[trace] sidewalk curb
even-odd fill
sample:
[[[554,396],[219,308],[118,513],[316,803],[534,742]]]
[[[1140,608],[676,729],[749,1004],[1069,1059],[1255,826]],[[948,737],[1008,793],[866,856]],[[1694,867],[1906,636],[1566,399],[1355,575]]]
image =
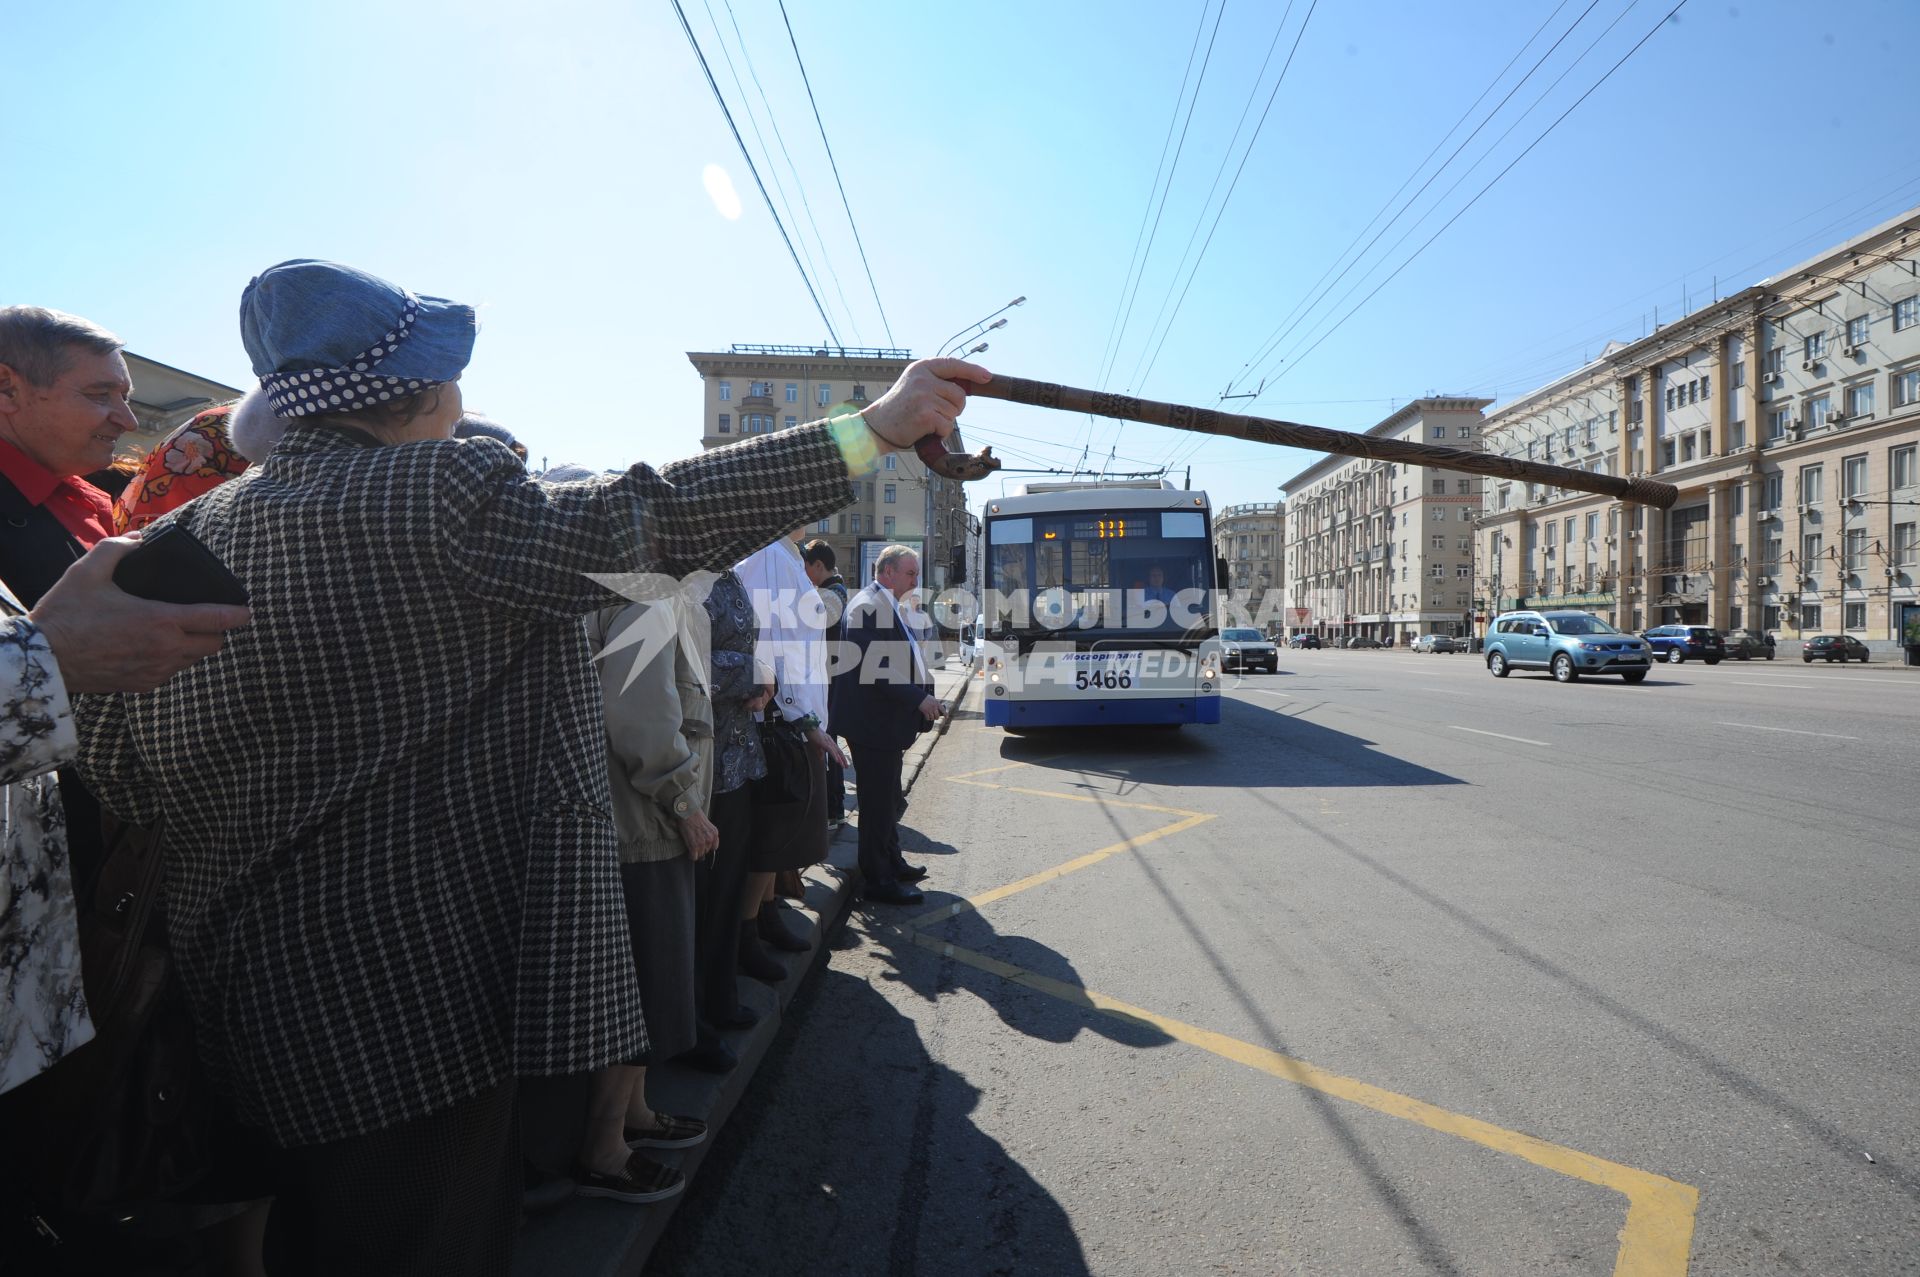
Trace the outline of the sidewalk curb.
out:
[[[723,1127],[753,1083],[755,1073],[780,1032],[786,1009],[814,970],[826,964],[829,943],[850,917],[859,886],[852,826],[845,826],[829,845],[827,861],[804,872],[806,899],[800,917],[810,922],[808,951],[800,954],[771,953],[787,969],[787,978],[775,987],[741,978],[742,1001],[762,1014],[754,1028],[725,1036],[741,1062],[732,1072],[718,1077],[668,1063],[649,1069],[649,1099],[664,1111],[701,1117],[709,1124],[709,1137],[699,1145],[679,1152],[657,1151],[649,1154],[684,1171],[689,1187],[676,1197],[648,1206],[577,1197],[561,1183],[528,1194],[526,1219],[517,1238],[512,1277],[634,1277],[642,1272],[680,1204],[697,1188],[697,1173]],[[975,679],[961,671],[951,713],[910,750],[903,767],[903,792],[909,792],[964,703]]]

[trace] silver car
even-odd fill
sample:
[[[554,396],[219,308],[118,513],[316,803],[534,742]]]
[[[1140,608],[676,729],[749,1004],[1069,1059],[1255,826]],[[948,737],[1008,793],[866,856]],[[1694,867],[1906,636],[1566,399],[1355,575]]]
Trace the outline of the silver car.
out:
[[[1495,677],[1505,678],[1512,669],[1546,669],[1560,682],[1572,682],[1584,675],[1618,675],[1627,683],[1643,682],[1652,664],[1651,646],[1643,639],[1620,631],[1591,613],[1579,611],[1522,611],[1500,614],[1488,636],[1486,646],[1486,665]]]

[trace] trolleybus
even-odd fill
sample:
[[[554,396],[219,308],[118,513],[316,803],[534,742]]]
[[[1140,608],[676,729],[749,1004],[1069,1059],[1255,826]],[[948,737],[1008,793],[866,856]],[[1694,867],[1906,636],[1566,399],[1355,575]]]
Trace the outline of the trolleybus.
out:
[[[986,589],[981,624],[979,677],[985,680],[985,722],[1011,729],[1071,725],[1216,723],[1220,720],[1221,662],[1216,593],[1220,574],[1213,552],[1208,496],[1158,481],[1032,484],[987,504],[984,522]]]

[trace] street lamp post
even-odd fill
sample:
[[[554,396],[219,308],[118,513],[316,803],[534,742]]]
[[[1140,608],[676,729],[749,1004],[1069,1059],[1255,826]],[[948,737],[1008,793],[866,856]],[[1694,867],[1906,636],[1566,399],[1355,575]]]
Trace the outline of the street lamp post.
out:
[[[1005,311],[1024,304],[1027,298],[1023,295],[1014,299],[1006,305],[965,327],[936,347],[936,351],[944,351],[967,340],[979,330],[991,331],[1004,325],[1008,320],[1002,319],[989,326],[988,322]]]

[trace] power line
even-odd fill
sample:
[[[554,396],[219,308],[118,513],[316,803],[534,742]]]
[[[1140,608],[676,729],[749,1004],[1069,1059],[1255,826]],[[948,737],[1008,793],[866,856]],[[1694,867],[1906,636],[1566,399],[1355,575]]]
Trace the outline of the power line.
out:
[[[712,10],[710,0],[702,0],[717,42],[741,100],[762,153],[768,160],[773,184],[789,219],[795,223],[796,232],[800,231],[800,221],[794,217],[770,150],[766,145],[754,111]],[[837,295],[844,315],[853,329],[856,340],[864,345],[865,341],[847,303],[817,226],[814,222],[799,175],[788,156],[788,165],[800,196],[807,225],[812,227],[815,241],[820,251],[819,266],[808,251],[805,234],[799,235],[799,246],[808,267],[817,278],[823,268]],[[781,140],[782,153],[786,153],[771,106],[759,82],[735,20],[734,27],[742,52],[776,137]],[[733,19],[731,4],[726,3],[729,18]]]
[[[834,285],[835,292],[857,338],[862,340],[859,325],[845,297],[816,219],[812,213],[804,183],[786,145],[777,121],[777,116],[761,83],[730,0],[723,1],[751,78],[759,95],[786,164],[792,176],[808,222]]]
[[[686,37],[694,52],[716,101],[756,184],[810,296],[835,346],[845,345],[837,335],[815,288],[761,178],[721,92],[706,58],[698,43],[679,0],[671,0]]]
[[[1520,48],[1467,109],[1442,137],[1369,221],[1308,291],[1310,299],[1297,304],[1262,343],[1253,356],[1243,365],[1242,373],[1246,372],[1265,358],[1292,330],[1288,325],[1304,306],[1309,312],[1324,294],[1339,283],[1337,277],[1322,291],[1321,287],[1348,256],[1361,239],[1386,212],[1393,207],[1400,196],[1445,144],[1446,140],[1461,127],[1518,60],[1565,7],[1569,0],[1563,1]],[[1539,68],[1558,46],[1584,19],[1598,0],[1593,0],[1589,7],[1541,57],[1535,64],[1462,142],[1393,216],[1375,237],[1363,247],[1346,269],[1351,270],[1392,223],[1405,213],[1426,189],[1453,161],[1472,140]],[[1230,393],[1239,381],[1238,375],[1227,385]]]
[[[1429,238],[1310,346],[1290,362],[1288,372],[1335,333],[1356,313],[1415,260],[1483,197],[1581,104],[1596,91],[1686,5],[1688,0],[1680,1],[1651,28],[1591,86],[1584,92]]]
[[[1209,37],[1207,49],[1181,129],[1172,164],[1167,171],[1167,182],[1162,188],[1145,249],[1140,260],[1140,270],[1134,281],[1132,292],[1128,297],[1112,354],[1101,373],[1098,383],[1104,387],[1112,370],[1112,358],[1117,358],[1132,312],[1157,232],[1184,147],[1198,99],[1217,39],[1220,22],[1224,15],[1225,4],[1223,0],[1216,14],[1213,30]]]
[[[896,345],[870,267],[837,166],[817,105],[791,23],[784,6],[784,0],[780,0],[780,10],[819,130],[834,174],[835,180],[861,259],[890,347]]]
[[[1237,167],[1234,176],[1209,228],[1206,240],[1202,243],[1199,254],[1195,258],[1194,263],[1166,325],[1161,331],[1159,343],[1155,348],[1152,357],[1148,362],[1144,371],[1135,384],[1143,389],[1146,378],[1150,375],[1153,368],[1182,307],[1221,220],[1240,179],[1279,92],[1297,52],[1305,31],[1317,7],[1317,0],[1312,0],[1300,27],[1296,33],[1296,37],[1280,73],[1276,80],[1260,118]],[[1284,28],[1287,14],[1290,14],[1292,5],[1290,0],[1286,11],[1283,15],[1280,26],[1277,30],[1275,40],[1276,45],[1280,32]],[[1250,93],[1248,106],[1251,105],[1252,96]],[[1264,74],[1265,62],[1261,70]],[[1199,229],[1196,222],[1195,232]],[[1236,139],[1239,132],[1236,128]],[[1256,79],[1256,92],[1258,82]],[[1224,159],[1222,168],[1224,172]]]

